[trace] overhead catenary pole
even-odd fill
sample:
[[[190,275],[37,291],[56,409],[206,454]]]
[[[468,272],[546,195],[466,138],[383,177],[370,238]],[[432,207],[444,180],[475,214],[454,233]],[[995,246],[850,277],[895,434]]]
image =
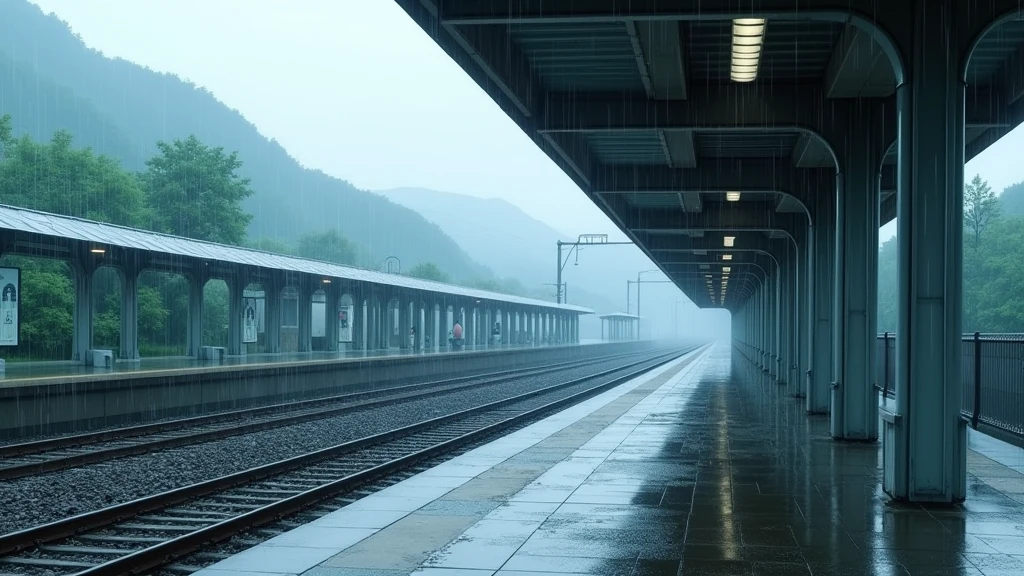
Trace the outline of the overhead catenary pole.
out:
[[[556,303],[561,303],[562,301],[561,295],[562,273],[563,265],[561,255],[563,242],[559,239],[557,242],[557,260],[556,265],[557,271],[556,278]]]
[[[632,242],[608,242],[608,234],[580,234],[575,242],[564,242],[560,240],[556,240],[557,251],[556,274],[556,302],[560,304],[563,303],[562,286],[563,288],[562,273],[564,267],[574,250],[577,252],[577,262],[580,244],[591,245],[632,245]],[[561,257],[563,244],[572,246],[564,262]]]

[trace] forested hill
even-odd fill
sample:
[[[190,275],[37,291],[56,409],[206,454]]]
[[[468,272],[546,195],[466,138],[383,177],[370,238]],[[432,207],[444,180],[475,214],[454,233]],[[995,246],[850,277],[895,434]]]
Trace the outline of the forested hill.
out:
[[[36,140],[48,141],[56,129],[66,129],[74,135],[76,145],[87,146],[120,160],[128,170],[142,170],[145,160],[156,154],[156,142],[198,136],[204,143],[237,152],[243,165],[238,173],[251,179],[255,193],[244,205],[253,216],[248,236],[278,238],[293,241],[305,232],[336,228],[377,259],[396,254],[409,267],[422,262],[433,262],[457,279],[489,277],[490,271],[476,263],[444,232],[412,211],[321,172],[302,167],[280,144],[261,135],[241,114],[218,101],[211,93],[171,75],[156,72],[121,59],[110,59],[89,48],[64,23],[25,0],[0,0],[0,115],[11,114],[16,134],[28,133]]]

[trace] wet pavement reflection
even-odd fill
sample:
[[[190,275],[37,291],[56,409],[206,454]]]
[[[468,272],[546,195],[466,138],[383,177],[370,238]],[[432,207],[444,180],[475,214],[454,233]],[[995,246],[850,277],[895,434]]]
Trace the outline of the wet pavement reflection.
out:
[[[477,544],[462,548],[464,554],[498,559],[493,565],[482,559],[477,569],[458,573],[502,576],[551,574],[640,575],[965,575],[1024,575],[1024,475],[972,451],[969,461],[969,500],[960,506],[892,505],[881,490],[880,444],[836,443],[829,438],[827,417],[806,415],[801,402],[791,397],[786,388],[768,382],[746,362],[720,344],[689,374],[681,379],[639,418],[628,412],[605,429],[613,432],[606,440],[601,434],[555,465],[534,484],[511,498],[507,506],[541,506],[541,512],[481,521],[461,538]],[[416,573],[448,575],[441,566]]]

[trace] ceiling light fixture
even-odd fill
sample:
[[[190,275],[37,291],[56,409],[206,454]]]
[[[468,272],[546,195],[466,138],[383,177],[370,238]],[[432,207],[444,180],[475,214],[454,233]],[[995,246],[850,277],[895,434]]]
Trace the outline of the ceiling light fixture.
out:
[[[92,253],[101,255],[105,253],[105,250],[102,248],[91,248],[90,251]]]
[[[727,191],[726,194],[726,200],[730,202],[736,202],[740,200],[741,193],[738,191]]]
[[[729,266],[723,266],[722,271],[725,274],[727,274],[731,272],[731,267]]]
[[[732,255],[730,254],[725,254],[722,256],[722,260],[725,261],[731,261],[732,259]]]
[[[735,238],[734,236],[725,236],[724,239],[724,246],[727,247],[732,247],[734,246]]]
[[[733,20],[732,33],[732,48],[730,77],[733,82],[751,82],[756,79],[764,36],[765,20],[761,18],[739,18]]]

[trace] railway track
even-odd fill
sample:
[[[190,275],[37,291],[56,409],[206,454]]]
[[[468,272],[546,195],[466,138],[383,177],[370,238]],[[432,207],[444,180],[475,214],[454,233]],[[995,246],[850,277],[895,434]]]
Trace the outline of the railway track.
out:
[[[594,360],[580,360],[535,367],[383,388],[373,390],[245,409],[82,434],[0,446],[0,480],[19,478],[141,454],[235,436],[423,398],[432,395],[457,391],[472,387],[492,386],[520,378],[542,375],[593,364]],[[653,351],[608,356],[601,362],[648,355]]]
[[[6,535],[0,537],[0,572],[8,573],[97,575],[137,573],[159,567],[207,546],[357,488],[515,426],[519,426],[621,384],[698,348],[659,353],[601,372],[335,446]]]

